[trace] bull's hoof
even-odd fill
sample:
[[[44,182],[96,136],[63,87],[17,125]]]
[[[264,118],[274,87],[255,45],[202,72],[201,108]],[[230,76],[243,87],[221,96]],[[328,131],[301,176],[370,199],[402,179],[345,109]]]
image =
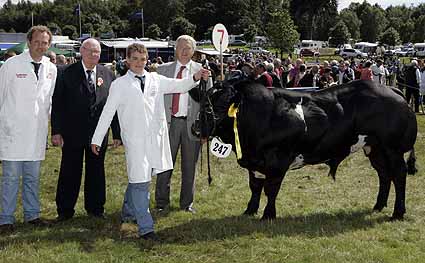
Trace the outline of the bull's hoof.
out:
[[[255,216],[257,214],[257,210],[253,211],[255,210],[253,210],[248,209],[244,211],[243,215],[248,216]]]
[[[261,221],[272,221],[276,220],[276,216],[269,216],[263,215],[263,218],[262,216]]]
[[[390,219],[391,222],[396,221],[403,221],[404,219],[404,214],[394,213],[393,214]]]
[[[376,212],[381,212],[384,208],[385,207],[387,206],[385,205],[374,204],[376,205],[373,207],[373,211]]]

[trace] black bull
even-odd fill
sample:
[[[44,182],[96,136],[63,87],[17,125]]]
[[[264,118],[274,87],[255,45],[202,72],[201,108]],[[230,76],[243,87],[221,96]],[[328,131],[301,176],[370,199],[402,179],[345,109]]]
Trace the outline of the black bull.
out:
[[[394,89],[376,85],[369,81],[354,81],[350,83],[331,87],[327,89],[312,93],[299,92],[282,89],[267,89],[252,81],[246,80],[233,83],[227,82],[217,84],[207,92],[207,100],[212,108],[201,120],[202,126],[214,127],[209,136],[219,136],[223,142],[232,144],[235,150],[234,118],[228,117],[228,109],[233,104],[238,107],[237,126],[242,153],[242,158],[237,161],[243,167],[251,171],[257,171],[265,175],[265,179],[256,178],[250,172],[250,186],[252,194],[245,214],[255,214],[258,208],[263,187],[268,200],[262,219],[272,219],[276,217],[275,202],[283,179],[288,169],[293,169],[294,160],[302,161],[300,165],[325,163],[330,166],[330,174],[334,177],[339,163],[349,155],[360,136],[366,136],[364,142],[361,146],[379,177],[379,190],[376,203],[373,209],[379,211],[386,207],[391,184],[394,183],[396,195],[392,219],[402,219],[406,211],[405,206],[406,172],[416,173],[414,150],[417,132],[416,117],[399,91]],[[410,151],[409,160],[405,164],[404,153]],[[303,109],[304,121],[299,110]]]

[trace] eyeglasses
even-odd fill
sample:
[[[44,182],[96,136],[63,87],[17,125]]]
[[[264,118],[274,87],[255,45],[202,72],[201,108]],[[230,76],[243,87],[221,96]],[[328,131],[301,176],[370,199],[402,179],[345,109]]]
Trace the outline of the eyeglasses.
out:
[[[101,53],[101,51],[100,50],[90,49],[83,46],[82,48],[86,50],[92,55],[100,55]]]

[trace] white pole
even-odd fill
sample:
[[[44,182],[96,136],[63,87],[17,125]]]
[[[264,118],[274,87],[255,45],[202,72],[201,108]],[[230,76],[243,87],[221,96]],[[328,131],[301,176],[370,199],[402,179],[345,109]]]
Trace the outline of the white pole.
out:
[[[34,25],[34,23],[33,12],[31,12],[31,22],[32,28]]]

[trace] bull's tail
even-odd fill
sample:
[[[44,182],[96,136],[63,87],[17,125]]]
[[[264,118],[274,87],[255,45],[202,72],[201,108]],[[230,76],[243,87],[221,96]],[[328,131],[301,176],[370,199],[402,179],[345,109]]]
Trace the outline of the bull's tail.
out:
[[[413,147],[409,154],[409,156],[406,162],[407,168],[407,172],[409,175],[413,175],[418,171],[416,167],[416,157],[414,148]]]

